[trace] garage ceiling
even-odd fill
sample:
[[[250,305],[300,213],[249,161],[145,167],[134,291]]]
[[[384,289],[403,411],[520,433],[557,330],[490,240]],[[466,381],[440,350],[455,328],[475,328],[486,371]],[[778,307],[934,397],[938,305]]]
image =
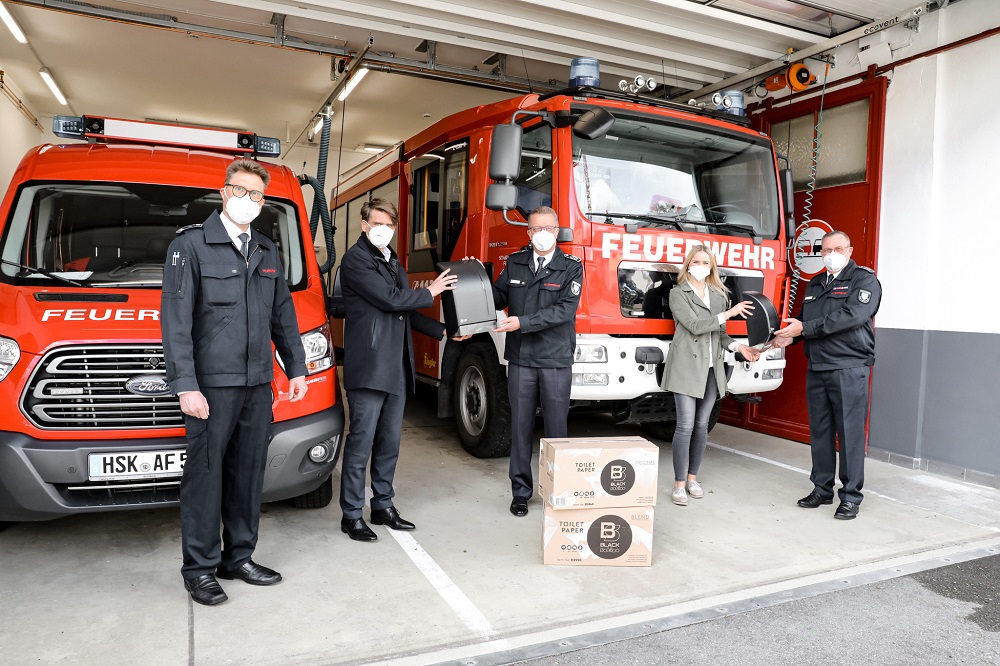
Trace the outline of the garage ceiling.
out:
[[[0,70],[46,127],[52,114],[89,114],[152,119],[247,129],[292,142],[309,123],[342,77],[336,68],[374,38],[366,60],[374,69],[350,96],[345,109],[335,104],[333,144],[339,143],[342,123],[345,168],[363,159],[362,146],[387,146],[462,108],[506,98],[520,90],[561,87],[568,77],[568,62],[577,55],[595,56],[601,61],[603,87],[616,88],[618,80],[642,74],[666,85],[660,94],[677,96],[740,73],[874,21],[899,15],[919,4],[916,0],[487,0],[472,2],[433,0],[107,0],[85,3],[68,0],[17,0],[3,3],[27,35],[28,44],[17,43],[6,28],[0,28]],[[37,74],[42,66],[51,72],[69,100],[65,108],[54,99]],[[314,145],[305,133],[286,161],[293,166],[309,158]],[[488,85],[495,89],[451,83],[458,79]],[[434,80],[392,73],[401,71],[431,76]]]

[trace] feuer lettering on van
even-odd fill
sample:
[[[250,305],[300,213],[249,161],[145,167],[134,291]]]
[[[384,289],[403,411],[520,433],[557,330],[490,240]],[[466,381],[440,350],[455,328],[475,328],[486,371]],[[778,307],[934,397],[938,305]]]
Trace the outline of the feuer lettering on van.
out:
[[[664,261],[668,263],[682,263],[690,248],[697,245],[707,245],[714,255],[718,264],[723,266],[762,269],[774,269],[775,251],[771,248],[746,243],[724,242],[714,240],[688,239],[663,234],[651,235],[612,233],[604,233],[602,241],[601,253],[603,258],[617,257],[626,260]]]
[[[159,321],[159,311],[152,309],[121,309],[99,308],[97,309],[59,309],[45,310],[40,319],[44,322],[52,320],[77,321]]]

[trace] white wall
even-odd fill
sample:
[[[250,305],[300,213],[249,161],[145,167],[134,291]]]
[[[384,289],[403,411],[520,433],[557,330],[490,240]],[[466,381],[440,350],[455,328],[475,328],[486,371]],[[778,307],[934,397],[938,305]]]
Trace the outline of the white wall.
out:
[[[887,100],[879,256],[879,275],[885,294],[878,318],[878,326],[901,329],[1000,333],[1000,318],[993,305],[997,263],[995,239],[1000,228],[1000,179],[994,165],[1000,146],[1000,90],[991,79],[1000,66],[1000,36],[995,36],[894,69]],[[939,46],[1000,26],[1000,4],[992,0],[964,0],[921,20],[920,51]],[[972,285],[971,289],[955,289],[958,284]]]
[[[43,142],[42,134],[7,95],[0,91],[0,142],[0,198],[6,192],[14,172],[21,159],[30,148]],[[18,98],[23,100],[24,96],[9,76],[5,75],[4,82]],[[4,69],[0,63],[0,70]]]

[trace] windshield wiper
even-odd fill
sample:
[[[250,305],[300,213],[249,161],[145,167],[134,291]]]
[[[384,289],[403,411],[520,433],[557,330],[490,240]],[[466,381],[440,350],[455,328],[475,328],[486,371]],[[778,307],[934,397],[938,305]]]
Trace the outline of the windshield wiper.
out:
[[[0,263],[6,264],[20,269],[27,272],[42,275],[54,280],[78,287],[85,287],[86,285],[77,281],[64,277],[46,270],[33,267],[14,262],[4,259],[0,259]]]
[[[684,231],[676,217],[671,217],[648,214],[616,213],[611,212],[603,213],[591,212],[588,216],[605,218],[606,223],[611,224],[611,218],[618,218],[644,221],[656,224],[667,224],[672,226],[679,231]]]
[[[706,220],[702,222],[693,222],[696,224],[717,227],[726,227],[747,232],[752,238],[759,235],[753,227],[725,222],[726,221],[710,221]]]

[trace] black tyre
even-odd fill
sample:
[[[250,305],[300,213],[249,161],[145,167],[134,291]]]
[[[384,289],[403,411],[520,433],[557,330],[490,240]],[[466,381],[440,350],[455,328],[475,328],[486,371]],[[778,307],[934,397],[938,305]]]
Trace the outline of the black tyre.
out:
[[[332,474],[318,487],[312,491],[291,499],[293,506],[300,509],[317,509],[327,507],[331,502],[333,498],[333,493]]]
[[[673,437],[676,423],[674,421],[642,422],[641,427],[645,434],[656,439],[669,443]],[[710,416],[708,427],[710,433],[719,420],[722,406],[722,399],[716,401]]]
[[[496,357],[496,351],[490,343],[474,343],[465,349],[458,361],[452,393],[454,413],[460,441],[467,452],[478,458],[492,458],[510,455],[510,410],[507,392],[506,376]]]

